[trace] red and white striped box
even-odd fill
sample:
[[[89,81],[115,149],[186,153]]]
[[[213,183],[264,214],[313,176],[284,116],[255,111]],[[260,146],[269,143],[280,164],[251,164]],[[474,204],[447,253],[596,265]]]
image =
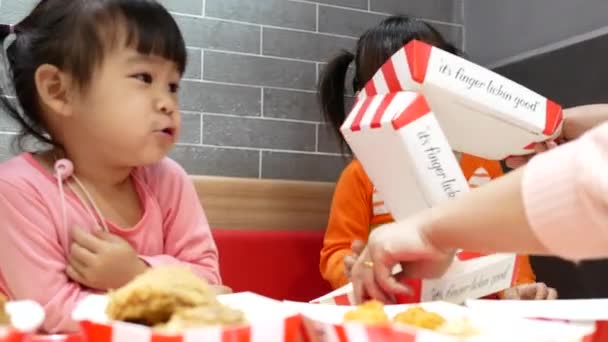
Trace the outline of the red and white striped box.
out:
[[[281,302],[252,293],[245,292],[218,296],[220,302],[243,311],[247,320],[247,325],[232,327],[208,327],[189,330],[180,335],[170,335],[156,334],[150,327],[122,322],[110,322],[105,314],[105,309],[107,305],[107,296],[89,296],[79,303],[73,314],[73,319],[80,323],[87,342],[197,342],[201,341],[218,342],[260,342],[275,341],[280,342],[299,341],[301,330],[301,316],[292,309],[285,306]]]
[[[479,300],[468,300],[465,305],[473,311],[482,314],[496,315],[499,314],[507,317],[524,318],[542,320],[554,321],[595,328],[595,333],[589,342],[593,342],[608,341],[608,299],[585,299],[581,300],[562,300],[540,301],[501,301]]]
[[[408,285],[413,290],[411,295],[400,295],[396,298],[398,303],[403,304],[437,301],[441,301],[460,304],[471,298],[480,298],[500,291],[510,287],[514,284],[517,272],[517,257],[512,254],[496,254],[471,257],[471,253],[461,252],[456,255],[454,262],[443,276],[437,279],[405,279],[401,281]],[[353,305],[355,301],[352,282],[345,286],[312,301],[313,304]],[[395,273],[399,272],[400,268],[396,266]]]
[[[469,186],[443,131],[423,96],[413,92],[396,92],[388,94],[364,97],[358,100],[342,126],[341,131],[350,147],[377,189],[384,199],[384,203],[397,222],[401,221],[422,210],[459,196],[469,191]],[[470,298],[479,298],[506,289],[512,285],[515,273],[516,255],[506,254],[470,257],[470,253],[458,253],[453,264],[444,276],[435,280],[407,279],[403,281],[415,290],[413,295],[399,297],[400,304],[439,300],[461,303]],[[352,285],[348,285],[315,301],[324,303],[347,304],[353,303]]]
[[[414,40],[403,47],[387,61],[358,95],[358,101],[362,101],[367,97],[405,91],[416,91],[424,95],[438,119],[454,150],[467,153],[494,160],[503,159],[508,156],[529,154],[532,143],[543,141],[557,136],[561,130],[562,120],[562,109],[558,104],[488,69],[425,43]]]
[[[462,172],[458,162],[438,122],[423,96],[413,92],[397,92],[384,95],[369,96],[357,101],[341,128],[342,134],[377,189],[384,199],[385,204],[397,222],[404,219],[415,213],[469,191],[469,186]]]
[[[36,332],[40,327],[44,321],[45,317],[44,309],[36,302],[26,300],[24,301],[15,301],[6,303],[5,309],[11,320],[11,327],[4,327],[0,326],[0,342],[21,342],[30,341]]]
[[[478,314],[461,306],[440,302],[434,302],[418,304],[426,310],[437,313],[447,320],[467,319],[480,334],[467,338],[450,336],[427,330],[400,325],[368,326],[357,323],[344,323],[343,318],[346,312],[354,309],[354,306],[339,306],[286,302],[302,314],[305,332],[310,342],[374,342],[393,341],[426,342],[484,341],[493,342],[503,341],[508,342],[518,341],[543,342],[586,342],[594,330],[588,327],[575,326],[554,322],[542,322],[495,315]],[[387,305],[384,310],[390,318],[412,306],[410,305]]]

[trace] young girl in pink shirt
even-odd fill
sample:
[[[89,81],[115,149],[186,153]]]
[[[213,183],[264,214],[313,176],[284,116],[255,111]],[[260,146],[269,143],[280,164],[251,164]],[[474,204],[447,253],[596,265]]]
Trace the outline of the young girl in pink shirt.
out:
[[[45,145],[35,152],[22,154],[0,164],[0,291],[12,299],[34,299],[44,306],[47,316],[43,329],[50,333],[74,331],[77,327],[69,317],[76,303],[87,295],[121,287],[148,268],[170,264],[185,264],[202,279],[219,287],[218,255],[206,218],[188,176],[178,164],[166,157],[178,138],[181,126],[178,98],[179,83],[186,64],[186,51],[183,38],[173,18],[160,4],[152,0],[48,0],[40,2],[25,19],[13,26],[1,26],[0,40],[5,48],[2,60],[8,67],[10,86],[4,85],[2,95],[15,94],[19,109],[2,96],[6,111],[22,128],[19,143],[25,138],[34,138]]]

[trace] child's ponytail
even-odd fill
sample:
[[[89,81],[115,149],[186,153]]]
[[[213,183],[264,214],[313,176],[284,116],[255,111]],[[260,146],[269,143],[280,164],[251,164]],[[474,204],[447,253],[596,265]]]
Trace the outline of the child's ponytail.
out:
[[[11,57],[9,51],[11,47],[15,42],[7,42],[10,36],[15,33],[15,26],[6,24],[0,24],[0,108],[1,114],[8,116],[23,127],[29,127],[20,114],[20,111],[16,104],[18,102],[15,98],[12,73]],[[22,142],[20,139],[19,141],[14,141],[20,146]]]
[[[3,42],[12,32],[12,26],[10,25],[4,24],[0,24],[0,41]]]
[[[5,24],[0,24],[0,97],[4,97],[8,95],[4,88],[5,84],[9,81],[9,63],[7,53],[6,41],[9,36],[13,33],[13,26]]]
[[[30,40],[27,33],[19,30],[19,25],[27,20],[27,18],[19,24],[13,25],[0,24],[0,110],[21,128],[13,146],[17,151],[26,150],[26,137],[33,137],[44,144],[57,145],[48,137],[38,110],[38,105],[36,87],[33,81],[35,71],[38,65],[32,60],[29,45]]]
[[[330,124],[335,133],[341,142],[341,147],[344,147],[344,141],[340,132],[340,128],[346,117],[345,100],[345,84],[348,68],[354,59],[354,55],[348,51],[342,50],[339,54],[332,59],[325,68],[319,80],[318,88],[319,94],[319,100],[322,114],[326,122]]]
[[[7,39],[13,31],[13,26],[5,24],[0,24],[0,98],[4,98],[8,95],[5,89],[5,83],[9,82],[9,65],[5,43]]]

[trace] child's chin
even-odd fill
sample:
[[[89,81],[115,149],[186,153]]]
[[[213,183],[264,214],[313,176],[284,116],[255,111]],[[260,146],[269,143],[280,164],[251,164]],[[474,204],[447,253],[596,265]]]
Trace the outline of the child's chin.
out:
[[[159,162],[163,159],[168,156],[168,154],[169,150],[165,151],[156,151],[153,153],[148,153],[144,155],[139,158],[139,162],[137,166],[145,166],[154,164]]]

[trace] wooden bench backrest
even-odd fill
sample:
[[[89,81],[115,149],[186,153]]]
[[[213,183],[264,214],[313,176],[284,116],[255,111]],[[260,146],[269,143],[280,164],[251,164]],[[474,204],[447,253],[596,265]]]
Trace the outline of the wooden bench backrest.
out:
[[[325,229],[327,221],[335,184],[319,182],[274,180],[207,176],[191,176],[200,200],[204,208],[212,228],[219,229]]]

